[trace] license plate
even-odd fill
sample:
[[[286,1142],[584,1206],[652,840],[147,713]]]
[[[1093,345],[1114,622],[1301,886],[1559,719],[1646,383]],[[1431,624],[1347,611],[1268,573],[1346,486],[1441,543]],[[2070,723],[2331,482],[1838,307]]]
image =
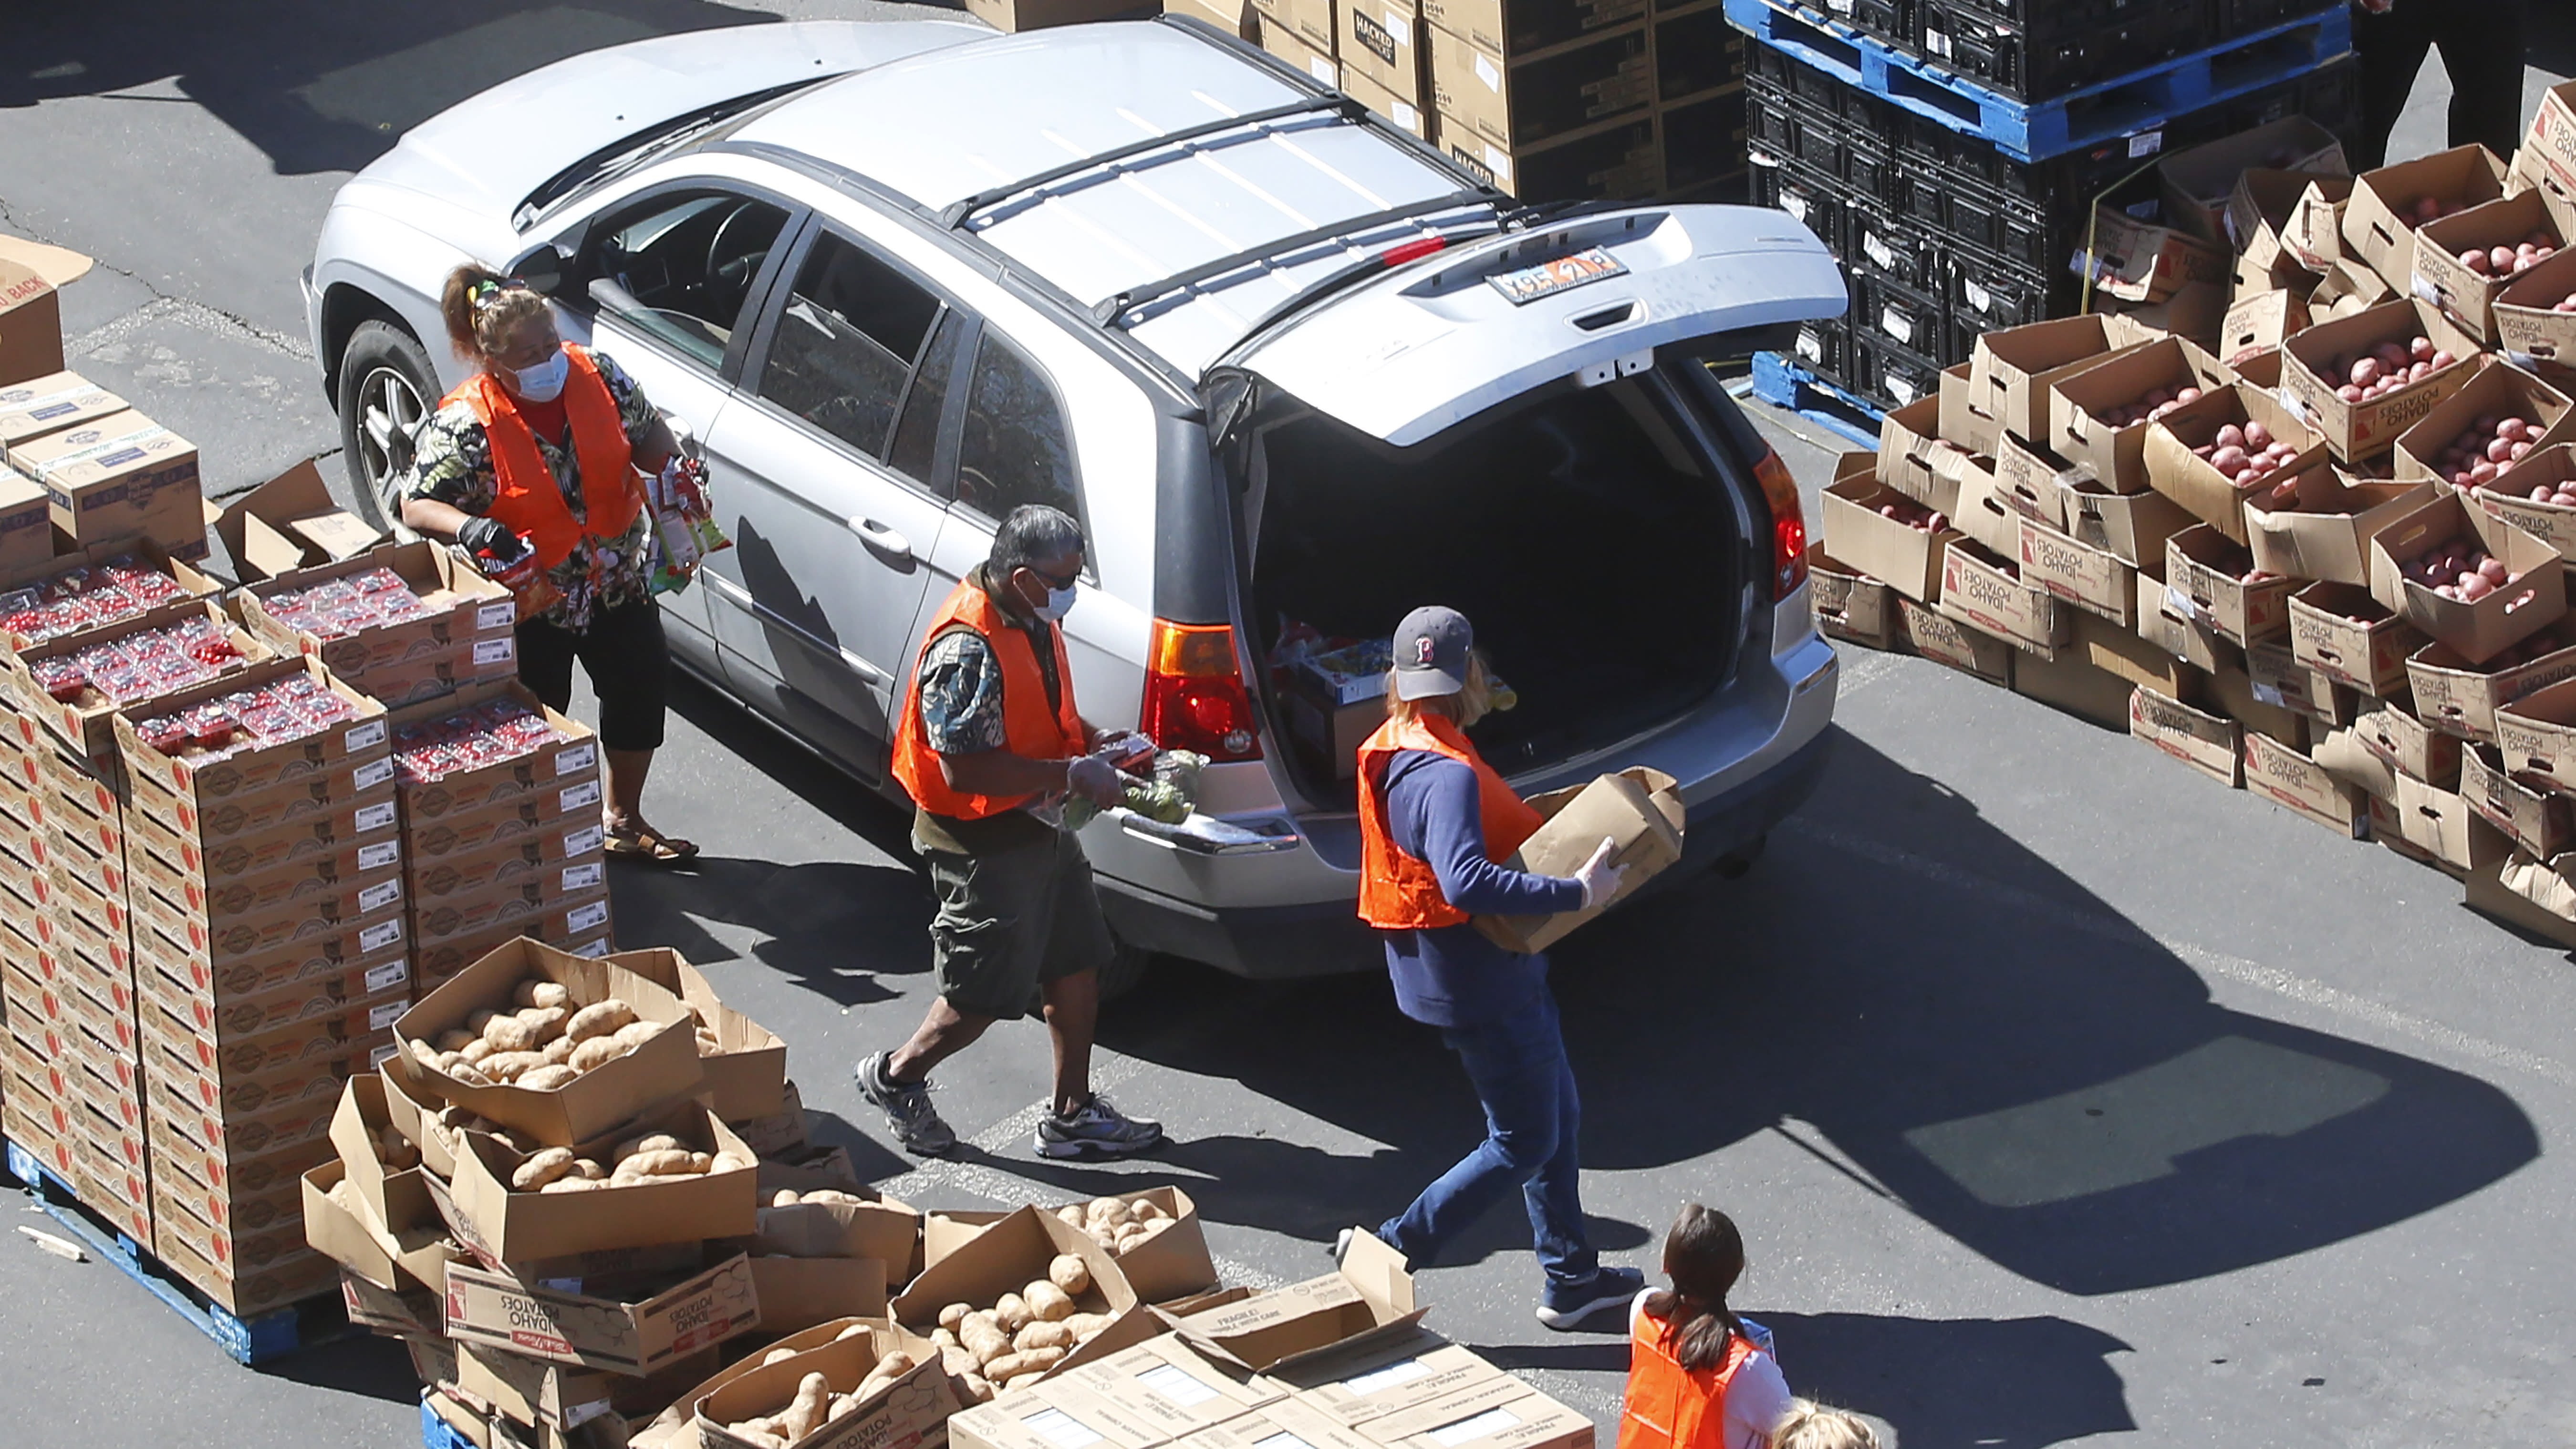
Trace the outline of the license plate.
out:
[[[1516,306],[1525,304],[1582,285],[1628,273],[1628,268],[1601,248],[1595,247],[1544,262],[1487,277],[1488,284]]]

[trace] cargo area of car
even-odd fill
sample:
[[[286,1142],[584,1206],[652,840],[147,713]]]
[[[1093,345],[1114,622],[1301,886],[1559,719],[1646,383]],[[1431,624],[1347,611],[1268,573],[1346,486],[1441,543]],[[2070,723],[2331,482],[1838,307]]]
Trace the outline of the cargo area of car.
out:
[[[1473,417],[1414,447],[1394,448],[1312,410],[1261,428],[1248,467],[1245,507],[1252,559],[1246,614],[1262,657],[1277,665],[1317,642],[1385,640],[1407,611],[1442,603],[1466,613],[1493,671],[1517,699],[1475,727],[1479,749],[1506,775],[1524,774],[1617,742],[1687,712],[1724,681],[1740,636],[1741,512],[1721,469],[1692,441],[1671,397],[1648,375],[1591,388],[1556,387]],[[1351,809],[1355,796],[1347,744],[1382,702],[1344,703],[1338,732],[1295,665],[1266,670],[1273,717],[1294,785],[1314,808]]]

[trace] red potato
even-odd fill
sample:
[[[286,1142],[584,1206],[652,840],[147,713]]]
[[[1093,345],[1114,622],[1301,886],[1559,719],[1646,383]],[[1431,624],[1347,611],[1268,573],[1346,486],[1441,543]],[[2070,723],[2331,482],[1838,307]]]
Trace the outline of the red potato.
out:
[[[1937,534],[1948,526],[1946,515],[1926,508],[1910,499],[1900,498],[1880,505],[1877,511],[1881,516],[1904,524],[1918,531]]]
[[[2402,576],[2446,599],[2473,603],[2514,581],[2502,561],[2474,543],[2456,538],[2439,543],[2400,566]]]
[[[2481,488],[2528,455],[2546,429],[2538,423],[2516,416],[2488,414],[2477,417],[2462,433],[2429,460],[2436,475],[2467,491]]]

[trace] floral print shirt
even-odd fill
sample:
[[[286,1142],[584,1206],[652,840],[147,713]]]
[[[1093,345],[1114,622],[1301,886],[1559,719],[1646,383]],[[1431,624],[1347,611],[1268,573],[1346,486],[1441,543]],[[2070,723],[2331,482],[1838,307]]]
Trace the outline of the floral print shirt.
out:
[[[400,495],[446,503],[472,515],[486,515],[497,497],[497,483],[488,435],[466,402],[450,400],[422,421],[415,435],[412,470],[400,485]],[[599,540],[585,534],[567,558],[548,573],[561,598],[539,617],[571,632],[585,632],[598,611],[649,598],[650,557],[649,514],[639,513],[635,524],[617,539]],[[637,383],[607,356],[593,350],[591,356],[612,395],[629,442],[641,448],[660,417]],[[541,429],[533,429],[539,454],[560,488],[576,521],[586,516],[577,458],[567,438],[548,438]]]

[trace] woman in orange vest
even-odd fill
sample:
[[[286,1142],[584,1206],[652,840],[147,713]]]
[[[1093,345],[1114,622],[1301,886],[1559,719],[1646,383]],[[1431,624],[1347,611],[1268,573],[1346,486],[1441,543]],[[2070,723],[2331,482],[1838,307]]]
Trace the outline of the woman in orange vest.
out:
[[[1425,606],[1406,616],[1394,636],[1387,722],[1359,749],[1358,762],[1363,854],[1359,915],[1382,934],[1399,1009],[1439,1030],[1466,1070],[1487,1115],[1486,1139],[1375,1233],[1417,1267],[1431,1265],[1446,1245],[1515,1188],[1523,1193],[1545,1282],[1537,1312],[1546,1327],[1566,1330],[1637,1293],[1643,1281],[1636,1269],[1601,1266],[1589,1243],[1579,1196],[1579,1095],[1564,1046],[1544,956],[1509,953],[1468,924],[1474,914],[1547,915],[1606,902],[1622,875],[1607,839],[1572,879],[1534,875],[1504,866],[1542,821],[1482,759],[1465,734],[1489,709],[1491,687],[1467,620],[1452,609]]]
[[[1631,1362],[1616,1449],[1772,1449],[1774,1433],[1790,1420],[1794,1404],[1762,1331],[1736,1316],[1726,1299],[1746,1265],[1741,1233],[1725,1214],[1691,1203],[1680,1211],[1665,1240],[1663,1270],[1673,1287],[1637,1294],[1630,1316]],[[1819,1422],[1814,1442],[1821,1446],[1831,1425]],[[1808,1406],[1810,1417],[1846,1418]]]
[[[411,471],[403,482],[402,521],[417,532],[505,561],[530,548],[555,597],[541,612],[520,621],[516,639],[519,677],[550,709],[569,709],[574,663],[580,663],[600,701],[600,736],[607,778],[604,818],[610,855],[656,863],[684,862],[698,854],[695,844],[662,834],[641,813],[641,798],[654,753],[663,742],[670,657],[658,608],[649,590],[649,537],[636,468],[659,474],[676,453],[676,439],[641,389],[608,357],[563,342],[544,297],[495,272],[469,263],[452,271],[442,294],[442,315],[451,345],[477,368],[418,428]]]

